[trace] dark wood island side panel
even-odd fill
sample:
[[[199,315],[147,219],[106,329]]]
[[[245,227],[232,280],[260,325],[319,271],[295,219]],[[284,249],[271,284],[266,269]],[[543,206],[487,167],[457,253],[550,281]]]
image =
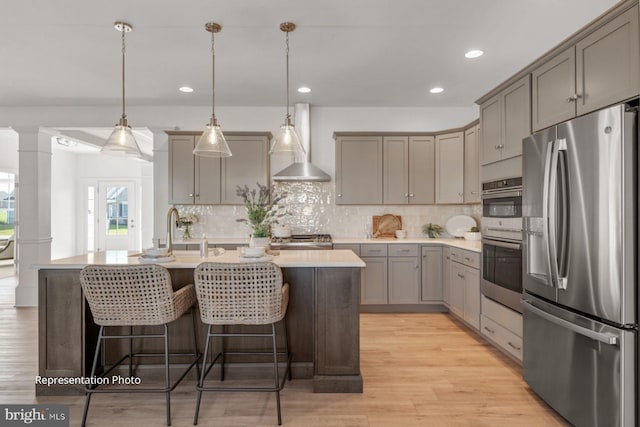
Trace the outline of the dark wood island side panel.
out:
[[[294,378],[313,378],[315,392],[363,392],[359,366],[359,330],[360,268],[322,268],[300,267],[283,269],[284,280],[290,284],[290,297],[286,320],[293,360],[292,371]],[[83,297],[79,280],[79,269],[40,269],[39,274],[39,375],[43,377],[75,377],[88,376],[97,338],[98,328]],[[169,325],[171,352],[188,352],[191,348],[191,319],[186,315]],[[36,395],[84,394],[84,387],[79,385],[49,386],[36,384]],[[227,350],[268,350],[269,340],[259,341],[240,338],[226,343]],[[265,375],[265,369],[229,360],[228,369],[238,375],[255,376]],[[169,269],[175,289],[193,282],[193,269],[187,268]],[[105,351],[105,364],[110,364],[123,354],[127,340],[112,340]],[[162,350],[162,340],[146,340],[135,344],[138,351],[152,352]],[[161,375],[161,369],[155,369],[152,361],[146,359],[137,372],[141,375]],[[198,347],[202,352],[202,342],[208,326],[201,323],[198,316]],[[155,330],[147,327],[136,327],[135,332],[149,333]]]

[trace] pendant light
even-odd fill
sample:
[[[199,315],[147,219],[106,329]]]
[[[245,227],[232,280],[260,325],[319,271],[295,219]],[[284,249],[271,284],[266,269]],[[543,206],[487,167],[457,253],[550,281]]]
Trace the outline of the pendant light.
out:
[[[138,145],[133,135],[131,128],[127,122],[125,110],[125,33],[132,31],[132,26],[126,22],[118,21],[114,23],[114,28],[122,33],[122,47],[121,51],[122,55],[122,115],[119,122],[103,146],[101,152],[109,154],[121,154],[133,156],[142,158],[142,154]]]
[[[194,155],[209,157],[226,157],[233,156],[231,152],[224,136],[215,116],[215,53],[214,34],[221,31],[221,26],[213,21],[205,24],[205,30],[211,33],[212,74],[212,114],[211,118],[193,151]]]
[[[301,144],[292,122],[289,107],[289,32],[295,31],[296,25],[293,23],[289,22],[280,23],[280,30],[286,33],[286,108],[287,106],[285,121],[276,135],[273,139],[270,151],[270,154],[290,152],[304,155],[305,151]]]

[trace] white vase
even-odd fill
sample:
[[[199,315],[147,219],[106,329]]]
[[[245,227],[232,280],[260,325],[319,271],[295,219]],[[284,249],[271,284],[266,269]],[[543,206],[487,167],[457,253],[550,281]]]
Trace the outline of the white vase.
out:
[[[267,247],[269,243],[269,238],[267,237],[253,237],[253,235],[250,239],[249,246],[252,247]]]
[[[470,241],[477,241],[481,240],[481,233],[479,232],[465,232],[464,235],[464,239]]]

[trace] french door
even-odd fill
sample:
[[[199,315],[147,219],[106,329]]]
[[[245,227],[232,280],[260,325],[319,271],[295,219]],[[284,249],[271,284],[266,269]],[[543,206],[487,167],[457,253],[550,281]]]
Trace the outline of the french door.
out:
[[[140,233],[137,225],[136,186],[135,181],[100,181],[98,184],[96,226],[96,251],[115,250],[139,250]]]

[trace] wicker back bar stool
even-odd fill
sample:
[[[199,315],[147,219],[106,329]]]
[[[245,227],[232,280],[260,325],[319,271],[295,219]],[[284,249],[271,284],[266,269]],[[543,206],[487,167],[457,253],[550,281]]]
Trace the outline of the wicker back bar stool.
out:
[[[88,303],[95,323],[100,326],[90,377],[95,377],[99,359],[104,341],[112,339],[127,339],[129,345],[128,352],[99,376],[105,377],[123,362],[128,359],[129,377],[133,375],[133,357],[164,357],[164,367],[165,385],[161,388],[101,388],[97,385],[86,386],[86,398],[81,426],[85,426],[91,397],[93,393],[166,393],[166,425],[171,426],[170,393],[195,365],[199,379],[199,354],[197,348],[195,305],[196,299],[194,286],[190,284],[174,292],[170,275],[166,268],[155,264],[125,266],[89,265],[81,270],[80,279],[83,292]],[[193,353],[169,353],[168,342],[168,325],[186,313],[193,317]],[[164,353],[137,353],[133,351],[133,338],[140,339],[156,338],[164,340]],[[170,381],[169,356],[191,356],[193,359],[178,379],[172,385]],[[163,334],[133,334],[133,326],[163,326]],[[105,327],[128,327],[128,334],[106,335]]]
[[[273,263],[267,262],[245,263],[218,263],[207,262],[199,264],[194,273],[195,288],[202,322],[208,325],[207,335],[204,347],[201,376],[197,386],[197,401],[194,419],[194,426],[198,421],[199,410],[203,391],[243,391],[276,392],[278,426],[281,423],[280,392],[287,378],[291,379],[291,357],[288,346],[288,339],[284,319],[287,309],[289,294],[289,285],[283,282],[282,270]],[[204,387],[206,377],[218,360],[220,361],[220,381],[224,381],[224,372],[225,356],[242,354],[271,356],[273,361],[274,387]],[[224,341],[225,337],[272,337],[272,352],[231,352],[225,350]],[[232,333],[224,331],[226,325],[271,325],[271,333]],[[212,338],[220,338],[221,350],[212,360],[208,368],[206,358],[210,348]],[[276,323],[281,323],[284,335],[285,347],[284,352],[278,352],[276,336]],[[286,367],[282,380],[279,378],[278,356],[285,356]],[[221,325],[221,332],[213,332],[214,325]]]

